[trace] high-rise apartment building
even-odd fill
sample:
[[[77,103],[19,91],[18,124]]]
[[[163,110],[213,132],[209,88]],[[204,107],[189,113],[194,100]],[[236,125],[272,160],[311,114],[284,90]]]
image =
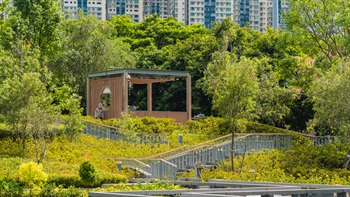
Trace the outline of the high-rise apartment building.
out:
[[[204,18],[204,23],[205,27],[210,28],[212,23],[212,22],[216,22],[216,9],[215,11],[216,5],[216,0],[205,0],[204,3],[204,11],[205,9]]]
[[[172,17],[176,18],[179,22],[183,22],[184,24],[188,24],[188,17],[187,19],[188,11],[188,0],[171,0],[170,2],[170,6],[169,10]]]
[[[170,3],[168,0],[144,0],[144,4],[143,15],[145,17],[149,16],[155,13],[161,18],[166,18],[171,15],[169,11],[170,11],[171,4]]]
[[[270,26],[276,28],[284,28],[283,22],[281,19],[281,12],[288,11],[289,5],[285,0],[63,0],[63,8],[66,13],[70,13],[73,17],[77,15],[77,10],[80,9],[86,13],[95,15],[98,18],[102,20],[110,19],[113,15],[128,15],[132,18],[133,22],[142,22],[144,18],[155,13],[157,13],[160,18],[166,18],[169,16],[176,18],[179,22],[183,22],[185,25],[200,24],[208,28],[211,27],[212,22],[219,22],[226,18],[231,18],[238,24],[242,26],[249,24],[249,28],[263,32],[265,32],[267,27]]]
[[[77,17],[78,11],[79,9],[86,13],[93,15],[95,15],[98,19],[102,20],[106,20],[106,1],[104,0],[63,0],[62,5],[63,9],[65,13],[66,14],[73,18]]]
[[[238,24],[242,26],[248,24],[250,29],[258,30],[261,32],[265,32],[268,26],[276,28],[284,28],[283,22],[281,20],[281,12],[288,11],[289,5],[285,0],[234,0],[234,21]]]

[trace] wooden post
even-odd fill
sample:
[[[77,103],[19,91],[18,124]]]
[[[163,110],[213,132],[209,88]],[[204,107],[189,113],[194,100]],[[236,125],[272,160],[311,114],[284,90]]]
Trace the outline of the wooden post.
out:
[[[123,94],[122,99],[123,111],[124,113],[128,113],[129,112],[128,107],[128,89],[129,85],[128,82],[129,82],[127,78],[128,74],[129,73],[123,73],[122,78],[123,76],[122,82],[123,80]]]
[[[90,93],[89,87],[90,89],[89,82],[89,77],[87,77],[87,87],[86,91],[87,89],[86,96],[86,115],[90,115],[89,110],[90,110],[89,106],[91,101],[90,102],[91,97],[89,93]]]
[[[147,111],[152,111],[152,83],[147,83]]]
[[[187,117],[188,115],[187,119],[190,120],[192,116],[192,96],[191,92],[192,94],[191,83],[191,76],[187,76],[186,81],[186,91],[187,89],[186,99],[187,107],[186,105]]]

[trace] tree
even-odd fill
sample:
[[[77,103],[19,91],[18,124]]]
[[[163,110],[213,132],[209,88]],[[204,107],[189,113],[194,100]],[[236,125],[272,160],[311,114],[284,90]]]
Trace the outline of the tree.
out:
[[[290,11],[286,16],[286,21],[288,29],[292,30],[294,33],[304,40],[304,47],[310,48],[317,47],[320,52],[331,61],[336,56],[342,58],[348,56],[349,52],[349,42],[350,20],[348,16],[350,13],[350,2],[341,0],[292,0],[290,3]]]
[[[80,116],[81,110],[79,106],[79,99],[69,91],[60,86],[61,90],[60,95],[66,94],[64,101],[58,98],[59,92],[59,88],[52,83],[50,71],[45,67],[41,67],[39,59],[39,50],[31,49],[29,45],[21,43],[16,43],[16,48],[20,48],[17,54],[0,50],[0,67],[2,71],[2,75],[0,79],[0,120],[9,125],[21,141],[22,147],[25,148],[26,140],[33,139],[37,161],[39,164],[44,158],[46,154],[46,144],[58,132],[58,124],[67,123],[60,120],[61,113],[65,110],[69,116],[70,124],[66,124],[66,130],[70,129],[76,132],[80,130],[81,126]]]
[[[219,113],[230,120],[230,122],[232,133],[232,148],[231,157],[232,171],[234,171],[233,156],[234,158],[234,134],[238,127],[238,120],[241,119],[249,119],[248,120],[256,118],[255,112],[256,102],[256,98],[258,90],[258,80],[256,76],[256,72],[258,61],[256,60],[252,60],[242,57],[239,62],[235,62],[233,58],[226,52],[217,52],[215,56],[205,72],[204,81],[204,91],[213,96],[213,107],[218,110]]]
[[[22,141],[23,148],[25,148],[25,142],[28,138],[32,138],[34,140],[37,162],[40,163],[44,158],[46,154],[46,143],[49,137],[53,136],[57,127],[53,126],[59,118],[60,114],[56,106],[52,105],[52,98],[46,90],[45,84],[39,80],[40,76],[38,73],[24,73],[20,76],[16,75],[12,77],[4,80],[0,89],[0,107],[1,105],[0,113],[4,121],[12,127],[13,130]]]
[[[62,49],[58,51],[55,58],[49,62],[49,68],[54,74],[56,83],[61,84],[66,84],[76,91],[79,95],[83,97],[82,103],[85,104],[86,90],[86,80],[90,72],[104,71],[116,68],[134,67],[135,63],[134,57],[129,45],[124,43],[118,39],[112,40],[108,38],[108,34],[104,34],[104,29],[108,25],[92,16],[81,16],[80,20],[67,20],[61,25],[65,31],[64,39],[62,42]]]
[[[314,104],[313,107],[315,114],[314,119],[309,123],[310,129],[315,129],[318,131],[326,131],[326,133],[336,135],[350,136],[349,130],[350,126],[350,109],[348,100],[350,97],[350,68],[348,63],[343,61],[339,61],[327,72],[321,77],[315,80],[312,84],[311,88],[307,93]]]
[[[117,16],[113,16],[109,21],[108,24],[110,25],[111,29],[111,34],[112,38],[125,37],[133,37],[135,30],[136,24],[133,23],[131,17],[127,15],[121,15],[123,16],[118,15]]]
[[[186,39],[195,34],[205,34],[209,31],[200,25],[196,25],[186,26],[182,23],[179,22],[175,19],[171,17],[164,19],[159,18],[155,13],[145,19],[143,22],[136,26],[135,35],[134,39],[150,39],[155,45],[159,50],[163,47],[168,45],[175,44],[178,40],[182,40]],[[144,44],[142,47],[146,47]]]
[[[193,86],[192,91],[192,108],[194,114],[203,113],[208,115],[212,113],[211,107],[212,105],[210,96],[205,94],[202,90],[201,85],[203,76],[208,64],[212,59],[212,54],[220,48],[215,37],[211,35],[194,35],[189,38],[182,41],[178,41],[175,45],[169,46],[163,48],[164,53],[166,54],[167,60],[161,67],[162,69],[179,70],[185,70],[189,72],[192,78],[192,82]],[[170,91],[165,89],[163,90],[173,95],[182,95],[174,89]],[[185,83],[183,80],[183,85],[179,87],[185,87]],[[169,100],[165,102],[176,102],[173,100]],[[185,93],[185,90],[182,92]]]
[[[259,88],[257,99],[257,103],[256,112],[259,117],[259,122],[266,124],[273,125],[271,126],[285,127],[284,118],[290,114],[289,104],[297,97],[297,93],[294,89],[287,86],[281,86],[279,83],[280,77],[278,72],[273,71],[272,66],[266,58],[261,60],[261,63],[258,68]]]
[[[19,35],[23,35],[23,40],[25,40],[26,44],[30,44],[32,48],[39,48],[40,52],[41,59],[47,55],[54,55],[55,47],[56,42],[60,40],[59,31],[59,25],[62,19],[62,9],[59,1],[55,0],[42,0],[38,1],[24,0],[14,0],[13,4],[16,9],[20,14],[20,18],[22,19],[21,24],[13,23],[13,30]],[[18,26],[24,26],[26,27],[25,31],[17,32],[21,28]]]

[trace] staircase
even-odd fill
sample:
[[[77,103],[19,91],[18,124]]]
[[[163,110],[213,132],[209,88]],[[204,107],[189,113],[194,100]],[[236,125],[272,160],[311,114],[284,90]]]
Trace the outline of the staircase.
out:
[[[231,135],[228,135],[193,146],[186,146],[146,158],[131,159],[117,158],[116,161],[121,162],[123,167],[131,167],[135,169],[139,169],[140,172],[147,172],[149,178],[158,178],[164,180],[176,180],[176,172],[187,171],[195,168],[197,164],[201,164],[202,167],[212,167],[229,158],[231,154],[231,144],[232,140]],[[290,135],[282,134],[246,134],[246,135],[235,137],[234,144],[234,151],[235,155],[240,155],[254,151],[259,151],[263,149],[280,149],[285,148],[287,149],[291,147],[292,138]]]
[[[231,153],[232,135],[231,134],[192,146],[183,146],[176,149],[148,157],[144,158],[116,158],[118,168],[127,167],[133,169],[148,178],[156,178],[164,180],[176,180],[176,176],[178,172],[188,171],[197,167],[199,163],[203,167],[212,167],[217,165],[230,157]],[[263,134],[239,134],[235,136],[234,145],[234,152],[235,156],[253,152],[253,150],[257,152],[263,149],[290,149],[292,142],[292,136],[287,134],[277,134],[273,133],[269,134]],[[84,133],[90,135],[96,136],[99,138],[108,138],[112,140],[120,140],[138,143],[151,143],[168,144],[168,142],[164,136],[141,135],[141,134],[131,135],[132,132],[123,130],[110,126],[87,121],[84,121],[85,126]],[[303,135],[311,140],[313,145],[317,146],[336,141],[338,140],[334,137],[321,137],[313,136],[297,133]]]

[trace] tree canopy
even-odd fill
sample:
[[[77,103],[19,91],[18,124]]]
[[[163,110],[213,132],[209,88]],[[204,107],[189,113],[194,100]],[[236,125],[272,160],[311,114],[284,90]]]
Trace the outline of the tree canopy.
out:
[[[39,96],[45,95],[56,108],[59,114],[79,115],[85,105],[86,97],[86,78],[89,73],[111,69],[124,68],[185,70],[191,74],[193,82],[193,114],[199,114],[225,116],[231,118],[248,118],[261,123],[302,131],[309,129],[323,129],[335,134],[343,134],[348,125],[346,112],[349,108],[345,101],[348,95],[342,92],[347,90],[349,49],[349,6],[347,1],[318,0],[314,1],[290,0],[290,13],[285,13],[283,19],[287,25],[287,31],[269,28],[264,34],[246,27],[240,27],[229,19],[213,23],[211,30],[199,25],[186,26],[171,17],[163,19],[154,14],[148,17],[141,23],[133,23],[129,16],[114,16],[108,21],[102,21],[80,12],[76,20],[64,18],[58,0],[45,0],[32,2],[27,0],[15,0],[12,7],[7,0],[0,3],[0,57],[1,75],[0,82],[3,93],[0,101],[2,122],[10,115],[17,118],[22,109],[31,109],[36,102],[24,102],[31,99],[40,100]],[[173,83],[160,83],[153,86],[154,97],[157,101],[156,110],[180,110],[186,107],[181,98],[185,97],[184,82],[180,80]],[[134,101],[145,104],[146,92],[142,87],[135,86],[131,93]],[[14,86],[22,87],[23,91],[37,88],[35,94],[30,92],[25,99]],[[78,123],[70,119],[71,129]],[[17,99],[24,99],[20,105]],[[50,110],[47,103],[45,110]],[[10,101],[12,106],[6,106]]]

